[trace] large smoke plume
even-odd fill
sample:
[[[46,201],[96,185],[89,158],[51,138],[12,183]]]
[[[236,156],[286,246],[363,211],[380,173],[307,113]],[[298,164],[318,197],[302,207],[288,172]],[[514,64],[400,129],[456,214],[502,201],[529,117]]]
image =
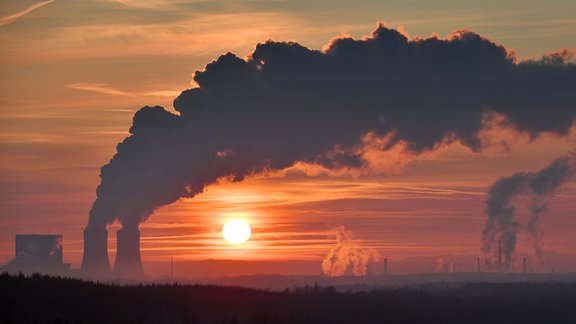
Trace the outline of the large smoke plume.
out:
[[[487,267],[492,267],[498,256],[498,243],[500,239],[503,252],[505,270],[509,269],[515,251],[518,233],[525,228],[528,239],[533,248],[536,257],[541,263],[543,255],[540,239],[543,231],[539,226],[539,219],[541,215],[547,208],[549,198],[565,183],[576,180],[576,151],[558,158],[546,167],[536,172],[520,172],[508,177],[499,178],[489,189],[486,202],[488,219],[482,234],[483,242],[482,250],[485,256]],[[513,204],[513,199],[522,196],[527,196],[530,200],[530,215],[525,227],[515,218],[515,208]]]
[[[124,228],[135,228],[161,206],[172,203],[183,197],[192,197],[223,176],[238,182],[250,175],[267,170],[280,170],[301,162],[313,163],[331,170],[361,169],[369,166],[368,150],[388,151],[401,146],[406,154],[417,154],[450,142],[459,142],[474,151],[480,151],[483,145],[478,134],[489,122],[489,116],[500,115],[510,127],[534,137],[543,132],[566,134],[572,126],[576,115],[576,68],[568,52],[557,53],[536,61],[517,63],[510,51],[471,31],[459,31],[445,39],[434,37],[411,40],[402,33],[379,24],[370,37],[359,40],[345,37],[333,39],[323,51],[309,49],[297,43],[268,41],[258,45],[245,60],[228,52],[193,75],[198,88],[183,91],[174,101],[175,114],[160,107],[144,107],[135,114],[129,136],[117,146],[117,154],[101,170],[101,182],[90,215],[88,229],[101,229],[118,220]]]
[[[336,239],[336,246],[331,249],[325,258],[322,263],[322,268],[325,275],[330,276],[344,276],[349,269],[354,276],[361,276],[366,275],[368,262],[373,261],[380,261],[381,255],[375,250],[371,248],[362,247],[360,241],[356,239],[351,231],[346,230],[344,226],[339,226],[331,231],[330,235]]]

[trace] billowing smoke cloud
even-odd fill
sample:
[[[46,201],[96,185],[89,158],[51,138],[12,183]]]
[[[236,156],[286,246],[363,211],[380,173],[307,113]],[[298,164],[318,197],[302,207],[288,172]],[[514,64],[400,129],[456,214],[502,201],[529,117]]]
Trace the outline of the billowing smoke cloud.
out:
[[[459,142],[475,151],[483,149],[478,134],[495,114],[502,116],[509,126],[534,137],[543,132],[566,134],[573,125],[576,115],[576,69],[569,52],[558,53],[537,61],[518,63],[506,49],[473,32],[459,31],[447,38],[409,39],[402,33],[379,24],[371,36],[361,39],[335,38],[322,51],[312,50],[293,42],[268,42],[258,45],[245,60],[228,52],[193,75],[199,87],[183,91],[173,102],[178,115],[159,107],[144,107],[135,114],[129,136],[117,148],[117,154],[101,170],[101,183],[97,190],[97,198],[90,213],[89,228],[102,228],[118,219],[124,227],[136,227],[159,207],[202,192],[205,187],[224,177],[237,182],[252,174],[268,170],[281,170],[300,162],[315,164],[329,170],[356,170],[370,167],[370,152],[397,152],[400,146],[404,154],[417,154],[451,142]]]
[[[488,219],[482,234],[483,238],[482,250],[485,256],[487,265],[489,269],[496,261],[498,257],[498,241],[501,241],[505,269],[508,270],[514,255],[518,233],[524,228],[528,235],[528,239],[534,249],[535,256],[541,261],[543,256],[540,240],[543,231],[538,224],[540,215],[547,209],[548,199],[565,183],[576,180],[576,152],[559,157],[546,167],[537,172],[520,172],[508,177],[499,178],[488,190],[487,207],[486,211]],[[528,221],[524,227],[515,218],[515,209],[512,200],[520,196],[526,196],[531,199],[530,214]]]
[[[360,241],[354,238],[352,231],[346,230],[344,226],[339,226],[331,231],[330,235],[336,239],[336,246],[332,248],[322,263],[322,268],[325,275],[330,276],[342,276],[346,274],[349,269],[354,276],[361,276],[366,275],[368,262],[373,261],[380,261],[382,256],[374,249],[362,247]]]

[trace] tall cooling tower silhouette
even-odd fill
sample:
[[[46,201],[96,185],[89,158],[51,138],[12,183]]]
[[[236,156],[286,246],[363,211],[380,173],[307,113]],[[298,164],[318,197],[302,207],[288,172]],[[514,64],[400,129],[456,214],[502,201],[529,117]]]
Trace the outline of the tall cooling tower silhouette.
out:
[[[106,229],[87,229],[84,230],[84,253],[82,263],[82,271],[87,274],[98,275],[104,275],[110,273],[110,269],[108,255],[108,249],[107,244],[108,234]]]
[[[123,277],[140,277],[144,275],[140,252],[140,231],[137,229],[127,229],[123,228],[117,231],[117,251],[116,260],[114,268],[114,274]]]

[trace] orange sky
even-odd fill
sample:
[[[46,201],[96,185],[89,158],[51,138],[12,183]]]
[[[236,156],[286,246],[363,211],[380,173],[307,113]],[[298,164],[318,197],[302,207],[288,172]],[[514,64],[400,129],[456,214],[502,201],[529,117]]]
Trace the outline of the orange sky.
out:
[[[536,1],[486,2],[458,7],[454,1],[426,2],[411,6],[368,1],[357,4],[331,1],[270,3],[266,1],[225,5],[214,2],[182,11],[177,1],[58,1],[48,2],[26,1],[0,4],[0,166],[0,264],[9,261],[14,255],[14,235],[25,233],[64,234],[64,260],[79,268],[82,254],[82,234],[99,180],[99,168],[112,158],[117,143],[127,136],[133,114],[143,105],[161,105],[172,110],[172,99],[189,86],[192,73],[229,50],[241,57],[251,52],[256,44],[268,39],[295,40],[318,50],[334,36],[349,34],[359,38],[370,33],[378,19],[394,27],[402,25],[411,36],[427,36],[434,32],[446,37],[452,30],[468,28],[510,48],[521,58],[533,58],[566,47],[576,47],[575,5],[565,1],[548,1],[545,7]],[[255,176],[241,183],[222,183],[209,187],[204,194],[158,209],[142,227],[142,256],[146,267],[156,274],[167,273],[166,263],[172,256],[179,262],[212,259],[254,261],[310,261],[303,272],[320,273],[320,263],[334,244],[329,230],[342,225],[354,232],[363,245],[374,249],[397,263],[402,271],[416,272],[438,258],[463,260],[471,271],[475,257],[480,254],[481,232],[487,218],[483,212],[486,188],[498,178],[520,171],[537,170],[576,147],[575,127],[567,137],[546,135],[531,142],[526,136],[501,129],[485,134],[488,141],[508,140],[511,151],[496,146],[481,153],[470,153],[456,143],[437,152],[374,167],[372,174],[350,175],[305,174],[302,170],[288,170],[279,174]],[[542,223],[545,233],[545,248],[553,268],[576,272],[576,250],[572,245],[576,227],[576,186],[571,183],[553,197]],[[249,242],[235,247],[224,241],[219,234],[224,221],[234,216],[250,222],[253,234]],[[110,228],[110,259],[114,261],[116,224]],[[518,254],[530,256],[530,249],[521,235]]]

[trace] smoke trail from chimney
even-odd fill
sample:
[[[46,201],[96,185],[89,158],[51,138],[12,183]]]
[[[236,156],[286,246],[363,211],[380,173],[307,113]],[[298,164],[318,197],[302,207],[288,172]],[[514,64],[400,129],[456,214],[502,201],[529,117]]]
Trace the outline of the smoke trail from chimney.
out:
[[[569,51],[554,53],[539,60],[518,63],[506,48],[470,31],[457,31],[444,40],[437,37],[411,40],[404,34],[379,23],[371,36],[359,40],[343,37],[333,39],[323,51],[309,49],[295,42],[267,42],[259,45],[244,60],[228,52],[193,74],[198,88],[184,90],[174,101],[175,114],[159,106],[142,108],[134,116],[129,136],[117,146],[117,152],[109,163],[101,168],[101,181],[89,218],[88,229],[100,230],[117,221],[133,231],[158,208],[184,197],[193,197],[223,177],[239,182],[250,175],[264,171],[285,169],[301,162],[319,165],[327,170],[359,170],[363,172],[382,172],[392,167],[384,161],[397,161],[456,141],[476,152],[484,147],[477,133],[486,127],[487,117],[496,114],[502,116],[510,127],[535,137],[544,131],[566,136],[576,120],[576,95],[572,85],[576,83],[576,66]],[[374,152],[387,153],[386,159]],[[413,95],[414,88],[420,89],[417,96]]]
[[[369,248],[362,247],[360,241],[354,238],[352,231],[346,230],[344,226],[340,226],[330,231],[330,236],[336,238],[336,246],[332,248],[322,263],[322,268],[325,275],[330,276],[342,276],[346,274],[349,269],[354,276],[361,276],[366,275],[368,262],[373,261],[380,261],[382,257],[376,250]]]
[[[543,229],[539,225],[539,220],[540,216],[547,210],[548,206],[548,202],[543,199],[536,196],[530,208],[531,213],[528,221],[526,225],[526,231],[529,233],[528,238],[529,242],[533,248],[535,257],[537,261],[540,265],[544,265],[544,255],[541,244],[541,238],[544,233]]]
[[[533,247],[535,256],[542,261],[543,255],[540,241],[543,231],[539,226],[539,218],[548,206],[548,199],[561,187],[566,183],[576,179],[576,151],[558,158],[546,167],[536,172],[520,172],[508,177],[499,178],[489,189],[488,193],[486,213],[488,217],[482,236],[483,241],[482,250],[484,254],[487,267],[491,267],[496,259],[498,251],[496,244],[502,244],[502,250],[504,257],[504,270],[508,271],[516,248],[517,235],[524,228]],[[515,214],[515,208],[512,203],[512,199],[521,196],[527,196],[531,198],[531,212],[527,224],[524,226],[514,218]]]

